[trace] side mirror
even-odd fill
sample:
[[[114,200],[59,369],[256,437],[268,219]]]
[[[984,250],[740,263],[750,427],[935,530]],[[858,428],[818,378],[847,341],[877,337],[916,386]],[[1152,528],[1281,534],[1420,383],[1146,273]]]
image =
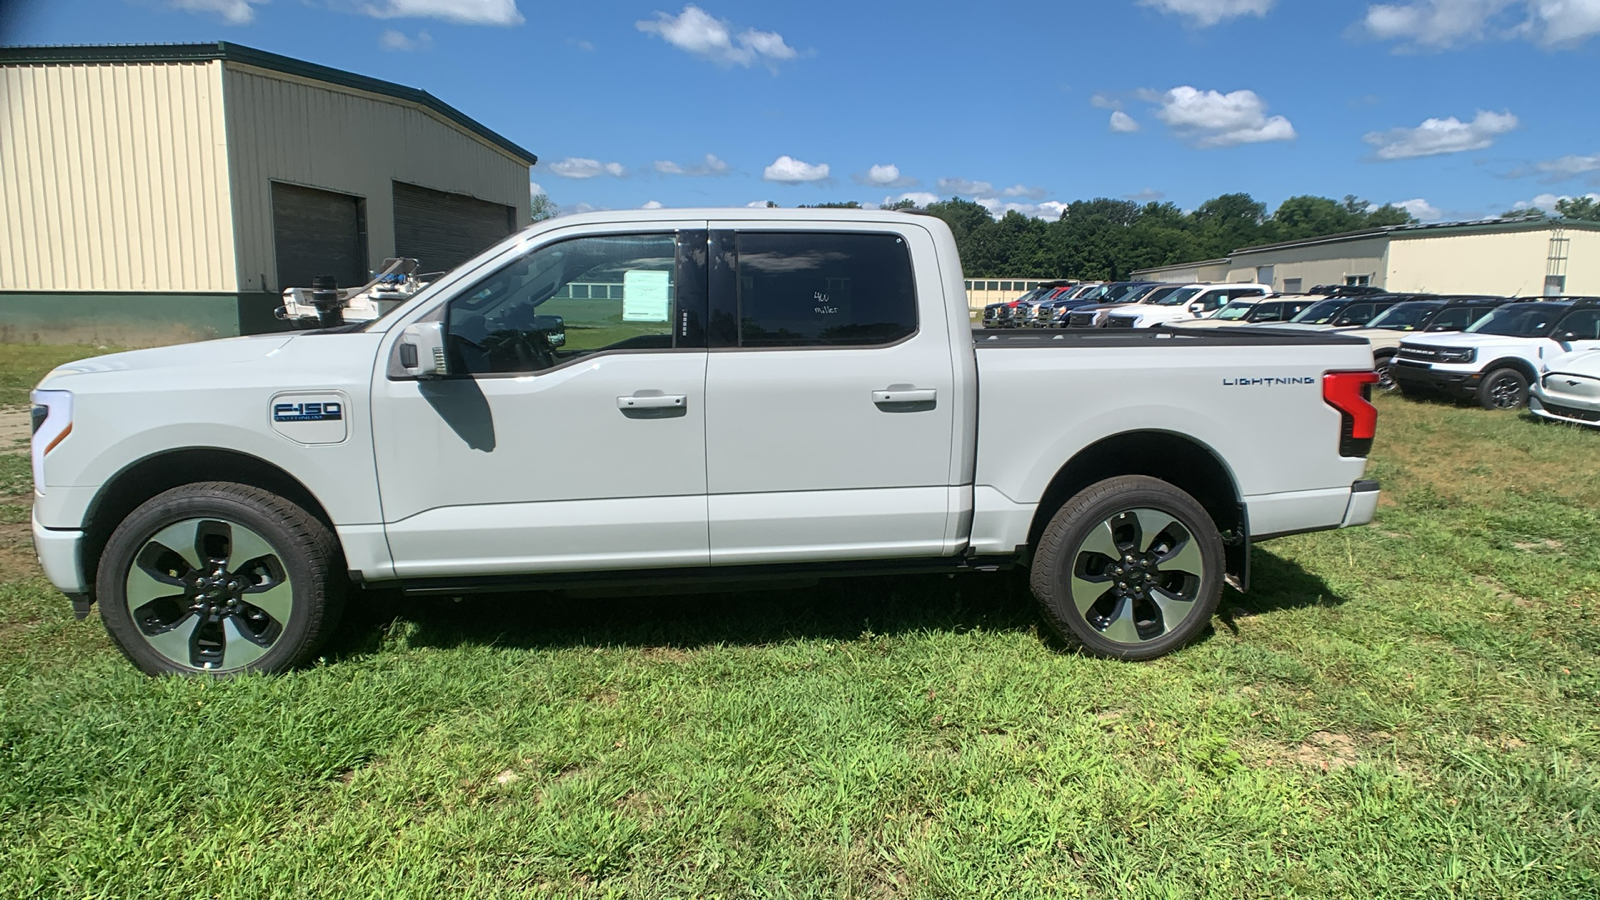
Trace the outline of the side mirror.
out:
[[[441,322],[425,322],[407,326],[403,332],[398,345],[400,366],[408,375],[419,378],[434,378],[449,375],[446,349],[444,345],[443,327]]]
[[[1565,343],[1569,343],[1580,339],[1576,333],[1569,331],[1560,335],[1557,339],[1560,342]]]

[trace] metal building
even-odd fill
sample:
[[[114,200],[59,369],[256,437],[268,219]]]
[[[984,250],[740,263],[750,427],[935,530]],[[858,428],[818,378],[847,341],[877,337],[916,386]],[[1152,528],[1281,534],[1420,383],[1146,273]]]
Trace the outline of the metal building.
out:
[[[1226,258],[1145,269],[1134,272],[1132,277],[1166,281],[1258,282],[1271,285],[1281,293],[1294,293],[1324,284],[1370,285],[1401,292],[1466,293],[1517,296],[1576,294],[1600,295],[1600,222],[1561,219],[1499,220],[1395,226],[1239,249]]]
[[[0,48],[0,341],[86,341],[135,346],[270,330],[282,288],[309,285],[317,275],[334,275],[341,285],[361,284],[386,256],[414,256],[430,271],[448,269],[530,220],[529,170],[536,156],[426,92],[229,43],[219,44]]]

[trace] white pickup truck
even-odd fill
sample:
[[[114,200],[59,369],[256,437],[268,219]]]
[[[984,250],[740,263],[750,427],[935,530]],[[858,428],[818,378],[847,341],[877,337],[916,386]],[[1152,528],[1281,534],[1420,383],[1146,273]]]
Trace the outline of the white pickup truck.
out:
[[[1132,659],[1160,656],[1206,629],[1225,580],[1244,590],[1253,539],[1368,523],[1378,499],[1377,483],[1363,480],[1374,425],[1372,353],[1362,340],[1322,334],[1134,332],[976,334],[970,328],[956,243],[940,219],[903,213],[824,210],[676,210],[563,216],[519,232],[442,277],[386,317],[364,324],[113,354],[58,367],[34,392],[35,540],[46,574],[84,616],[96,600],[112,638],[147,673],[280,671],[313,657],[352,585],[448,594],[479,590],[645,587],[875,573],[991,571],[1026,565],[1047,624],[1095,654]]]

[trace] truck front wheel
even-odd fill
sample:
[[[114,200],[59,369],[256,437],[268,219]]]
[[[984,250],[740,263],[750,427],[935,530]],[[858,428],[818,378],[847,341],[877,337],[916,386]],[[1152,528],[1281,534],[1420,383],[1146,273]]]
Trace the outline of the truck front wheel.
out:
[[[1093,484],[1066,502],[1052,518],[1038,543],[1031,572],[1031,586],[1046,621],[1061,637],[1078,642],[1089,654],[1138,661],[1158,657],[1193,640],[1208,624],[1219,602],[1223,581],[1224,556],[1221,536],[1209,515],[1191,496],[1166,482],[1146,476],[1121,476]]]
[[[112,533],[98,567],[96,588],[103,619],[110,636],[130,661],[147,674],[238,674],[248,672],[279,673],[309,660],[335,626],[342,606],[344,579],[337,542],[325,525],[295,504],[263,490],[241,484],[212,482],[186,485],[162,493],[139,506]]]

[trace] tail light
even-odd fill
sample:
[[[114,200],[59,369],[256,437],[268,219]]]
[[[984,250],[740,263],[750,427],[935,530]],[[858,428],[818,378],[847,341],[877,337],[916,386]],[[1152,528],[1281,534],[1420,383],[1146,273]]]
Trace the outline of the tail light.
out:
[[[1341,413],[1342,424],[1339,452],[1342,457],[1365,457],[1369,455],[1375,434],[1377,411],[1370,401],[1372,385],[1378,383],[1380,377],[1373,371],[1329,372],[1323,375],[1323,394],[1325,402]]]

